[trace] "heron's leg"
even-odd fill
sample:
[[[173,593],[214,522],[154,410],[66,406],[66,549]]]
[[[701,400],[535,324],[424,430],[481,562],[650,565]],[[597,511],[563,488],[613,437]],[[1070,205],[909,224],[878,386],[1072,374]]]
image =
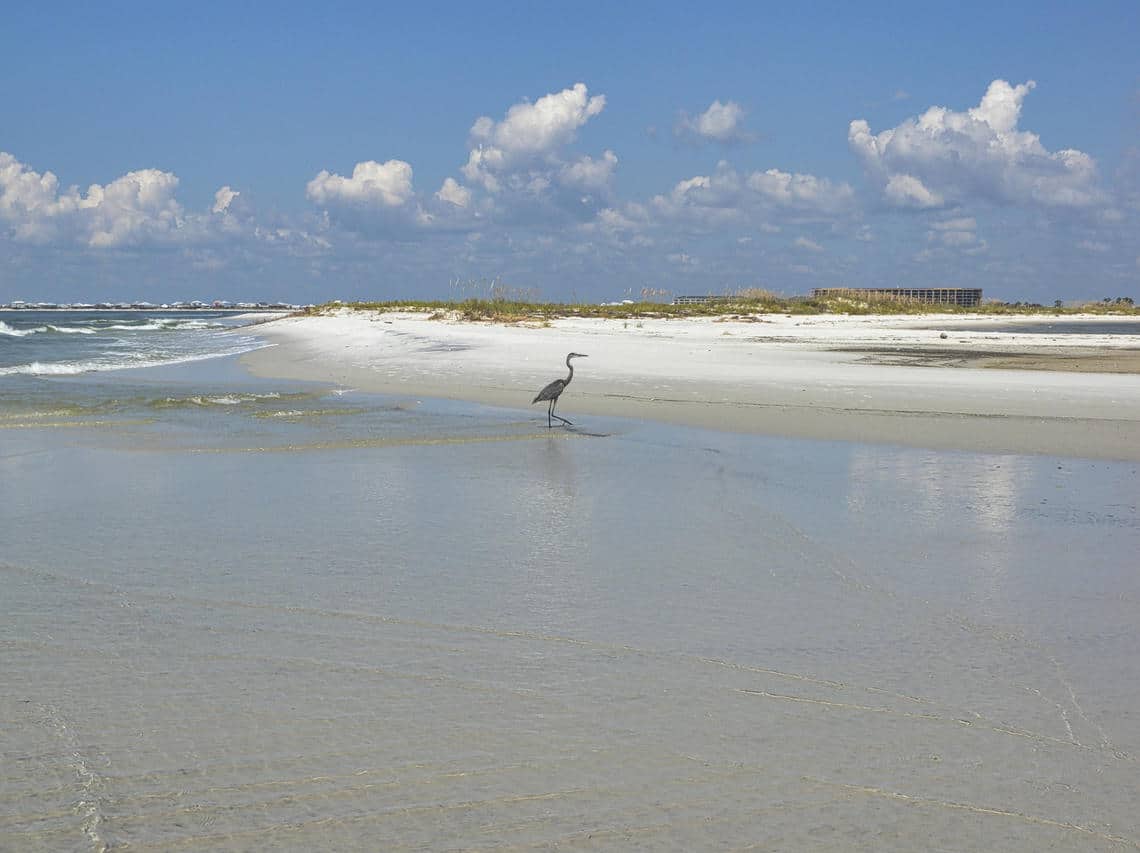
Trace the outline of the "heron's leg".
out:
[[[556,397],[551,401],[550,414],[556,419],[560,420],[563,424],[568,425],[574,425],[570,421],[564,418],[553,413],[554,408],[557,402],[558,398]]]
[[[554,404],[556,398],[552,398],[548,406],[548,428],[552,428],[552,420]]]

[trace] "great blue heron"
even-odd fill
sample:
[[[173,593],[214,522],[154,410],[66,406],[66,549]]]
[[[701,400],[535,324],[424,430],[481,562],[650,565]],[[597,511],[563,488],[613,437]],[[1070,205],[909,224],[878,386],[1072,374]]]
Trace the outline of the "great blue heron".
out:
[[[554,409],[559,397],[572,380],[574,371],[571,360],[575,358],[588,356],[584,354],[570,352],[566,358],[566,364],[569,370],[568,376],[564,379],[556,379],[544,387],[533,400],[532,404],[542,401],[549,401],[548,414],[548,428],[552,428],[552,419],[557,419],[568,425],[573,425],[571,421],[554,414]]]

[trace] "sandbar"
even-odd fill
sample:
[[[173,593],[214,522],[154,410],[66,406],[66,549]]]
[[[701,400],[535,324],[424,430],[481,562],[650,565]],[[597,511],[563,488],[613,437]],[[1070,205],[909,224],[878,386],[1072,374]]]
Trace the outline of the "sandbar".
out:
[[[557,411],[579,424],[591,416],[615,416],[740,432],[839,441],[882,442],[935,449],[1034,454],[1140,461],[1140,336],[1096,332],[1101,317],[994,318],[979,316],[788,316],[621,320],[573,317],[529,323],[470,322],[409,311],[362,311],[343,309],[324,314],[291,316],[258,325],[258,333],[273,345],[242,356],[254,375],[312,381],[407,398],[444,398],[518,409],[545,426],[544,406],[529,404],[539,387],[566,374],[564,356],[573,350],[590,356],[577,362],[574,380],[559,403]],[[1008,332],[1011,322],[1069,324],[1065,333]],[[1140,318],[1113,318],[1112,323],[1140,323]]]

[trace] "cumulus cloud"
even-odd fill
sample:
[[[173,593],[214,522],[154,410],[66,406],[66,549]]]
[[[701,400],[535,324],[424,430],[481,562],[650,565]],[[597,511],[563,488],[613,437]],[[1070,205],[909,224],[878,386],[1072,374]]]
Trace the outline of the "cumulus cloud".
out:
[[[322,239],[302,227],[268,227],[260,223],[241,193],[227,185],[216,190],[212,207],[202,212],[186,211],[174,196],[180,182],[175,174],[156,169],[133,170],[106,184],[91,184],[84,192],[75,186],[61,188],[57,176],[49,171],[38,173],[7,153],[0,152],[0,237],[28,245],[79,246],[98,252],[122,248],[180,247],[191,266],[202,263],[217,265],[221,256],[209,249],[244,240],[265,245],[306,246],[322,249]]]
[[[212,213],[219,214],[226,212],[229,208],[231,204],[240,194],[227,185],[219,189],[215,194],[215,203],[212,208]]]
[[[805,211],[836,213],[850,206],[854,199],[854,190],[846,183],[834,183],[827,179],[808,174],[782,172],[777,169],[769,169],[763,172],[753,172],[747,179],[748,188],[766,200],[776,205]]]
[[[604,109],[606,100],[604,95],[591,96],[582,82],[560,92],[547,94],[533,103],[525,102],[513,105],[499,123],[486,116],[477,119],[470,130],[470,156],[462,171],[467,180],[482,186],[491,193],[500,192],[505,177],[518,177],[515,173],[540,164],[547,166],[558,160],[558,150],[573,140],[578,129]]]
[[[89,215],[90,229],[88,243],[92,246],[120,246],[139,242],[150,236],[163,236],[176,231],[183,225],[183,210],[173,196],[179,182],[174,174],[154,169],[146,169],[128,173],[103,187],[91,185],[86,196],[80,203]]]
[[[758,228],[763,231],[776,232],[780,228],[770,220],[781,218],[800,221],[830,219],[847,214],[854,209],[855,193],[849,185],[811,175],[771,169],[740,174],[725,161],[721,161],[712,174],[695,176],[677,182],[670,192],[654,196],[647,207],[655,224],[682,222],[703,230],[732,225]]]
[[[1106,197],[1099,185],[1096,164],[1089,155],[1074,149],[1047,151],[1036,134],[1018,128],[1023,101],[1036,84],[1032,80],[1016,86],[999,79],[992,82],[978,105],[960,113],[939,105],[894,127],[874,134],[866,120],[858,119],[849,124],[848,143],[868,174],[879,185],[887,202],[896,207],[933,208],[980,198],[999,203],[1064,208],[1086,208],[1103,203]]]
[[[974,217],[956,217],[932,222],[926,234],[929,247],[918,253],[916,259],[924,262],[932,260],[940,256],[949,257],[964,254],[970,255],[985,252],[988,246],[985,240],[980,240],[976,234],[977,223]]]
[[[371,160],[357,163],[350,178],[323,170],[306,185],[306,196],[317,204],[331,206],[341,204],[395,208],[406,204],[414,195],[412,183],[413,173],[411,165],[401,160],[393,159],[382,164]]]
[[[49,171],[38,173],[7,153],[0,151],[0,222],[8,226],[10,236],[18,241],[31,243],[76,242],[95,248],[111,248],[152,243],[180,243],[200,239],[210,231],[210,217],[202,215],[187,215],[174,196],[179,182],[175,174],[155,169],[134,170],[104,185],[92,184],[82,193],[75,185],[62,190],[57,176]],[[227,187],[216,196],[216,204],[220,203],[231,190]]]
[[[937,239],[944,243],[949,244],[968,242],[973,242],[976,238],[976,219],[972,217],[958,217],[931,223],[931,229],[928,233],[928,239]]]
[[[448,177],[443,183],[440,190],[436,194],[437,198],[456,207],[463,208],[467,207],[471,202],[471,191],[458,183],[454,178]]]
[[[323,170],[306,185],[306,198],[323,208],[333,223],[362,234],[399,230],[464,231],[489,225],[528,224],[587,218],[609,203],[610,189],[618,157],[608,149],[598,157],[567,152],[579,128],[605,108],[605,96],[590,94],[582,82],[561,91],[511,106],[499,122],[485,115],[476,119],[470,129],[468,158],[457,176],[446,178],[435,193],[418,194],[413,185],[413,169],[409,163],[395,159],[382,163],[372,160],[357,163],[349,177]]]
[[[617,156],[611,150],[606,150],[601,157],[597,159],[584,155],[576,160],[563,166],[560,170],[561,183],[567,186],[588,190],[598,190],[608,187],[618,162]]]
[[[911,207],[920,209],[942,207],[945,202],[943,196],[930,190],[917,178],[911,175],[903,174],[889,175],[884,191],[886,198],[894,205],[900,207]]]
[[[733,100],[725,103],[715,99],[705,111],[695,116],[682,112],[674,131],[677,136],[696,141],[710,141],[722,143],[733,143],[750,141],[753,137],[742,128],[745,110]]]
[[[570,141],[577,129],[604,109],[606,101],[605,95],[589,96],[586,84],[579,83],[560,92],[547,94],[533,103],[524,102],[511,107],[502,122],[496,123],[488,117],[480,117],[475,123],[470,133],[477,143],[493,146],[509,154],[539,154],[547,152]]]
[[[814,252],[824,252],[824,247],[817,242],[801,236],[796,239],[793,243],[793,247],[802,250]]]

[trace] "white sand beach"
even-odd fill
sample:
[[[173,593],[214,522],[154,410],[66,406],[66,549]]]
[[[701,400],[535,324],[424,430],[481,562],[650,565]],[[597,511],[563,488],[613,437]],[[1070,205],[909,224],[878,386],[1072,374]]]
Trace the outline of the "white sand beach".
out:
[[[558,408],[566,416],[612,415],[745,432],[823,439],[885,442],[922,447],[1004,452],[1044,453],[1108,459],[1140,459],[1140,355],[1135,336],[1095,333],[1104,317],[880,316],[788,316],[623,320],[564,318],[541,324],[505,324],[432,319],[423,313],[344,310],[325,315],[294,316],[261,325],[258,332],[277,345],[244,356],[247,366],[258,375],[330,382],[374,392],[464,400],[525,410],[539,387],[566,373],[563,362],[568,351],[587,353]],[[1045,323],[1068,325],[1064,333],[1015,333],[1009,327]],[[1140,323],[1140,318],[1112,318],[1112,323]]]

